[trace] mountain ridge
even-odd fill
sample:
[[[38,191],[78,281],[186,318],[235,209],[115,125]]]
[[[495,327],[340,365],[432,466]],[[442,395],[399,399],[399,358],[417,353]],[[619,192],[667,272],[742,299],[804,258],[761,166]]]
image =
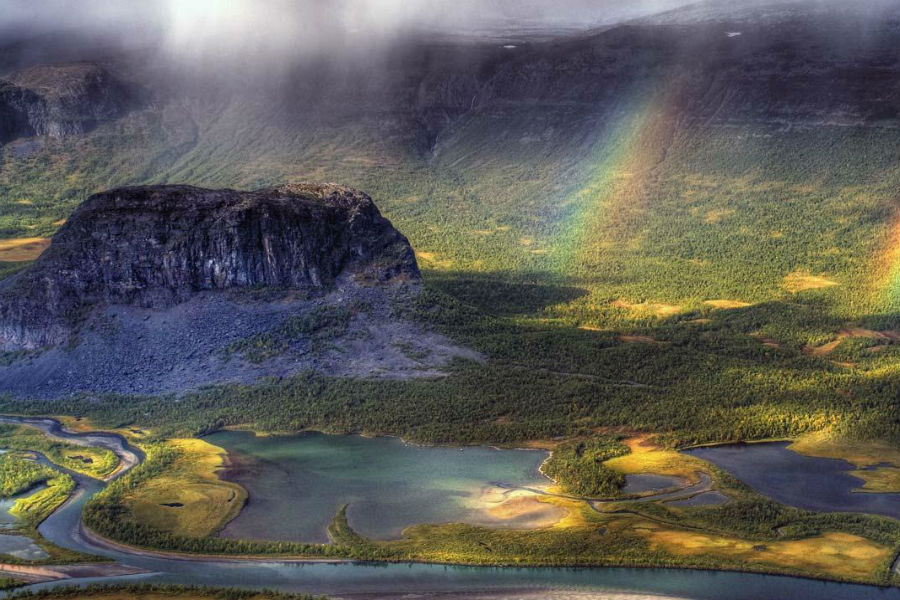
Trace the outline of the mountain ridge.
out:
[[[112,121],[124,115],[128,109],[137,104],[138,92],[112,75],[102,66],[88,62],[77,62],[58,65],[38,65],[12,73],[6,80],[0,79],[0,137],[0,143],[27,136],[46,136],[58,138],[83,134],[101,123]]]

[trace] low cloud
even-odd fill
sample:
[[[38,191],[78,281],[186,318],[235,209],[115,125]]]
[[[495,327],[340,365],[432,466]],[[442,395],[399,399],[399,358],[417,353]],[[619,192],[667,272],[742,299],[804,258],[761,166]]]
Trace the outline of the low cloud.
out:
[[[73,31],[128,43],[154,44],[165,54],[179,61],[216,60],[245,63],[260,59],[288,61],[312,54],[324,54],[358,50],[364,52],[412,34],[425,33],[472,35],[487,32],[561,28],[590,28],[686,4],[689,0],[531,0],[147,0],[140,2],[103,0],[6,0],[0,16],[0,32],[5,38]]]

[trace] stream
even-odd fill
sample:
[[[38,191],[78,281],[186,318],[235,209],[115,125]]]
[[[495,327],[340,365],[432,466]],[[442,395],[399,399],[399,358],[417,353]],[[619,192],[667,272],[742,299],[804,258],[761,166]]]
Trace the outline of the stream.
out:
[[[111,559],[123,565],[144,570],[143,574],[111,577],[77,577],[31,585],[25,589],[37,590],[62,585],[127,582],[166,583],[244,587],[256,587],[345,597],[388,598],[411,594],[463,596],[467,593],[504,597],[553,590],[595,592],[597,598],[614,596],[618,599],[656,597],[698,600],[780,600],[900,600],[900,590],[782,576],[686,569],[469,567],[432,564],[299,561],[172,557],[107,545],[86,534],[81,521],[82,508],[92,495],[103,489],[107,483],[75,474],[77,486],[71,497],[39,526],[40,534],[58,546]],[[120,456],[123,466],[115,477],[142,461],[143,455],[119,435],[103,433],[80,434],[69,432],[54,420],[0,417],[0,422],[29,424],[40,428],[56,437],[79,443],[87,441],[111,449]]]

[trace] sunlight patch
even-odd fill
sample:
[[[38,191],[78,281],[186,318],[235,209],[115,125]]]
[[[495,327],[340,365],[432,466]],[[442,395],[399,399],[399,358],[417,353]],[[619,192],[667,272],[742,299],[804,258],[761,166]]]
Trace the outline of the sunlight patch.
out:
[[[29,238],[24,238],[0,240],[0,261],[12,262],[27,261],[36,259],[50,244],[50,238],[31,237]]]
[[[421,251],[416,253],[417,259],[424,262],[426,267],[444,269],[450,268],[453,264],[453,259],[445,259],[439,258],[437,254],[430,252]]]
[[[837,281],[826,277],[813,275],[807,272],[797,271],[784,276],[782,287],[787,291],[793,293],[809,290],[825,288],[840,285]]]
[[[611,305],[617,308],[625,309],[637,313],[650,313],[660,317],[672,316],[682,312],[682,307],[664,303],[647,302],[637,303],[632,303],[622,299],[612,301]]]
[[[707,212],[704,217],[704,223],[709,224],[716,224],[733,215],[735,211],[731,209],[712,209]]]
[[[704,301],[704,305],[706,305],[716,309],[724,309],[722,310],[741,308],[751,306],[751,304],[743,301],[726,299],[716,299]]]

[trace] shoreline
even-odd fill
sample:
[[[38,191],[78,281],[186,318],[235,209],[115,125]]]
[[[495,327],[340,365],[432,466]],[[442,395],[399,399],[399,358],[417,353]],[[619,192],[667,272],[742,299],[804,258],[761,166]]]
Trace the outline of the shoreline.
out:
[[[51,581],[86,578],[98,578],[145,574],[147,570],[129,566],[114,562],[80,563],[62,564],[34,565],[0,562],[0,573],[6,573],[33,580],[31,583],[41,583]]]
[[[790,577],[808,580],[868,586],[884,589],[899,588],[897,583],[884,583],[808,574],[772,571],[763,569],[684,565],[672,566],[635,562],[578,563],[556,564],[508,562],[488,563],[475,563],[417,560],[366,560],[351,558],[308,557],[284,555],[197,554],[144,548],[109,539],[91,530],[79,519],[78,529],[75,534],[103,549],[144,557],[196,562],[254,563],[261,562],[271,562],[287,564],[357,564],[361,565],[412,564],[482,568],[576,569],[630,568],[643,569],[676,569],[715,572],[747,573],[779,577]],[[138,450],[138,465],[144,460],[143,453]],[[107,435],[103,430],[96,430],[94,434]],[[121,439],[125,439],[118,434],[109,433]],[[59,424],[54,418],[46,418]],[[131,448],[127,443],[124,450]],[[54,565],[44,565],[50,568]]]
[[[400,559],[399,560],[311,557],[285,555],[194,554],[138,547],[109,539],[81,525],[78,533],[102,548],[149,558],[183,560],[192,562],[247,563],[308,564],[351,564],[377,567],[383,565],[428,565],[450,567],[497,569],[535,569],[586,570],[616,568],[651,570],[679,570],[702,571],[713,573],[741,573],[808,580],[821,582],[875,587],[881,589],[900,589],[900,585],[816,576],[812,575],[749,569],[725,568],[686,565],[666,566],[649,563],[610,562],[602,564],[584,563],[558,564],[524,563],[475,563]]]

